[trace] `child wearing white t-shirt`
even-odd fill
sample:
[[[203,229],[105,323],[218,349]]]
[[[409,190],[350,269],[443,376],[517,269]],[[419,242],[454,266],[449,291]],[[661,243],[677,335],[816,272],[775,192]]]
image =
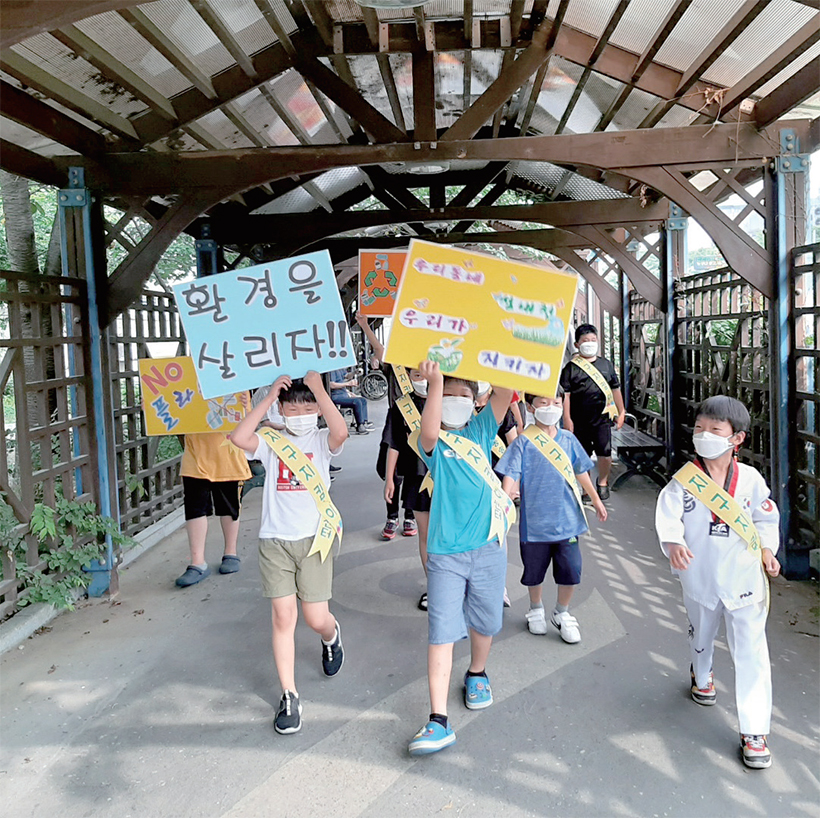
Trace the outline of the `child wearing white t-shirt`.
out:
[[[281,434],[290,440],[311,462],[326,488],[330,483],[330,458],[339,454],[348,435],[347,424],[325,390],[320,375],[310,371],[301,383],[286,376],[278,378],[268,393],[239,424],[231,436],[232,442],[263,463],[267,475],[263,490],[263,504],[260,531],[259,557],[263,588],[272,605],[273,654],[283,692],[274,725],[275,730],[284,735],[300,730],[302,708],[295,683],[295,628],[298,616],[297,597],[301,602],[305,621],[322,639],[324,675],[335,676],[342,667],[344,655],[338,622],[329,610],[332,584],[332,555],[323,561],[319,553],[309,555],[320,523],[320,515],[313,498],[298,478],[255,431],[274,402],[278,400],[285,429]],[[319,414],[325,417],[327,429],[318,429]]]

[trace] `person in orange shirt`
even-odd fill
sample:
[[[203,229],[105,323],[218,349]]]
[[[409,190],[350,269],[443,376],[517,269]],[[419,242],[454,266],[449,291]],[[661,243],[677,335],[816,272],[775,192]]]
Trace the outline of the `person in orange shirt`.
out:
[[[198,583],[211,573],[205,558],[205,547],[209,516],[214,512],[220,519],[224,540],[224,551],[219,570],[222,574],[237,572],[241,566],[237,551],[242,483],[252,475],[244,452],[232,444],[224,432],[185,435],[181,471],[183,481],[185,518],[190,550],[190,563],[183,574],[175,580],[178,587],[187,587]]]

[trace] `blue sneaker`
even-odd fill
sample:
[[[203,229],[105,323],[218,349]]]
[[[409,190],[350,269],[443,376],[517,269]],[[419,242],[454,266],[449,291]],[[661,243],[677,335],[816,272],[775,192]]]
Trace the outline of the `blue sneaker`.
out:
[[[455,743],[456,736],[449,720],[446,728],[437,722],[431,721],[419,730],[409,745],[409,753],[414,756],[435,753]]]
[[[483,709],[490,706],[493,702],[492,691],[488,678],[485,674],[481,676],[470,676],[465,673],[464,688],[464,694],[465,706],[469,709],[474,710]]]

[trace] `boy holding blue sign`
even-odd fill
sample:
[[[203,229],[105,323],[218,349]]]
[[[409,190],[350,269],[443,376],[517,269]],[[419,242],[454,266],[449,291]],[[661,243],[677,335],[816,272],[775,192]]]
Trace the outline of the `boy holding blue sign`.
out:
[[[429,387],[417,437],[420,455],[434,481],[428,540],[428,678],[431,706],[429,721],[411,740],[408,751],[413,755],[434,754],[457,741],[446,712],[454,643],[470,635],[471,659],[464,681],[464,699],[467,709],[484,709],[494,702],[486,668],[493,637],[501,630],[507,558],[505,543],[506,530],[514,517],[514,505],[503,493],[489,463],[493,442],[511,399],[512,389],[496,389],[486,410],[473,417],[477,395],[476,382],[441,375],[438,362],[425,360],[418,366]]]
[[[280,734],[296,733],[300,728],[302,708],[295,682],[295,628],[298,616],[297,597],[301,602],[305,622],[322,637],[322,668],[326,676],[335,676],[342,667],[344,655],[338,622],[329,610],[333,574],[331,550],[335,537],[341,538],[341,520],[328,492],[330,458],[339,454],[348,435],[347,424],[324,388],[321,375],[309,371],[302,382],[293,381],[286,375],[280,376],[267,394],[240,423],[232,435],[232,441],[265,466],[267,476],[264,486],[259,551],[260,569],[265,596],[271,599],[274,660],[283,692],[273,728]],[[270,407],[278,398],[285,427],[281,433],[269,428],[255,431]],[[325,417],[327,429],[318,429],[319,414]]]

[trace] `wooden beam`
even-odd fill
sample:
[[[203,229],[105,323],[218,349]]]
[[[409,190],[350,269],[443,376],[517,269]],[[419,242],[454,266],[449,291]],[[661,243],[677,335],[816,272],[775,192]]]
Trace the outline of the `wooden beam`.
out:
[[[103,154],[106,148],[105,138],[97,132],[83,125],[76,120],[5,81],[0,78],[0,114],[81,154],[96,156]]]
[[[184,76],[209,99],[215,99],[217,95],[210,78],[200,71],[192,59],[183,53],[165,33],[143,12],[139,8],[120,9],[119,14],[130,25]]]
[[[394,76],[390,65],[389,56],[379,51],[376,56],[377,62],[382,80],[388,97],[396,126],[403,131],[407,130],[399,98]],[[361,10],[370,41],[377,49],[379,45],[379,22],[378,17],[374,9],[363,6]]]
[[[550,52],[547,47],[552,24],[547,20],[540,26],[533,36],[532,42],[508,68],[505,74],[503,70],[479,98],[441,137],[441,141],[471,140],[489,118],[533,75],[549,56]]]
[[[414,139],[418,141],[435,142],[437,138],[436,115],[436,104],[434,65],[434,53],[425,49],[422,42],[413,53],[412,59],[413,94],[414,108]]]
[[[437,143],[435,149],[423,142],[417,147],[412,143],[357,145],[294,146],[263,149],[158,154],[134,153],[111,154],[101,160],[85,158],[81,161],[94,173],[95,184],[123,195],[155,195],[213,187],[241,191],[275,179],[338,167],[380,165],[388,162],[489,161],[546,161],[565,166],[598,168],[637,178],[631,169],[661,165],[725,163],[733,164],[745,160],[759,161],[777,149],[776,137],[759,131],[750,124],[722,125],[533,137],[521,137]],[[809,120],[794,120],[789,123],[801,140],[809,138]],[[74,158],[54,157],[61,166],[79,162]]]
[[[207,0],[189,0],[190,4],[213,32],[221,43],[225,47],[242,70],[251,80],[258,76],[253,60],[244,51],[232,31],[226,26],[217,12],[212,8]]]
[[[483,169],[473,173],[474,178],[463,187],[453,198],[449,203],[449,207],[457,207],[470,205],[473,199],[487,187],[505,168],[507,163],[503,162],[491,162]]]
[[[501,180],[496,182],[493,186],[479,201],[477,206],[493,205],[508,188],[506,180]],[[448,231],[447,235],[456,235],[467,231],[475,222],[475,218],[471,218],[458,223]]]
[[[0,138],[0,167],[8,172],[45,184],[61,187],[66,185],[68,178],[66,171],[58,166],[51,160],[4,139]]]
[[[582,73],[574,89],[570,99],[563,113],[559,122],[556,127],[555,134],[561,134],[566,126],[585,86],[591,73],[591,69],[587,67],[583,69]]]
[[[620,0],[612,13],[602,33],[599,37],[588,60],[588,65],[593,66],[600,56],[609,41],[621,19],[629,6],[630,0]]]
[[[694,0],[678,0],[671,8],[663,21],[639,58],[631,77],[632,83],[636,83],[650,65],[658,52],[671,34],[673,30]]]
[[[582,276],[590,285],[607,311],[616,317],[621,318],[623,313],[622,300],[618,291],[610,284],[579,255],[574,249],[562,247],[556,247],[551,252],[566,263],[574,271]]]
[[[0,68],[10,74],[23,84],[32,88],[73,111],[124,138],[131,149],[137,141],[137,133],[130,120],[112,112],[109,108],[84,94],[13,51],[9,50],[0,54]]]
[[[755,109],[755,117],[758,127],[764,128],[769,125],[816,93],[820,88],[820,56],[813,59],[791,77],[758,102]]]
[[[745,74],[737,83],[726,91],[722,100],[723,109],[727,115],[736,108],[747,98],[794,61],[809,48],[820,40],[820,22],[815,16],[776,50],[753,69]],[[815,76],[820,78],[820,72]]]
[[[74,26],[68,26],[50,33],[75,54],[98,69],[104,78],[115,83],[146,104],[170,122],[176,122],[177,116],[172,103],[148,83],[104,48]]]
[[[772,0],[745,0],[738,10],[702,51],[683,74],[673,96],[678,97],[687,92],[694,84],[723,54],[728,47],[743,33],[759,14],[763,12]]]

